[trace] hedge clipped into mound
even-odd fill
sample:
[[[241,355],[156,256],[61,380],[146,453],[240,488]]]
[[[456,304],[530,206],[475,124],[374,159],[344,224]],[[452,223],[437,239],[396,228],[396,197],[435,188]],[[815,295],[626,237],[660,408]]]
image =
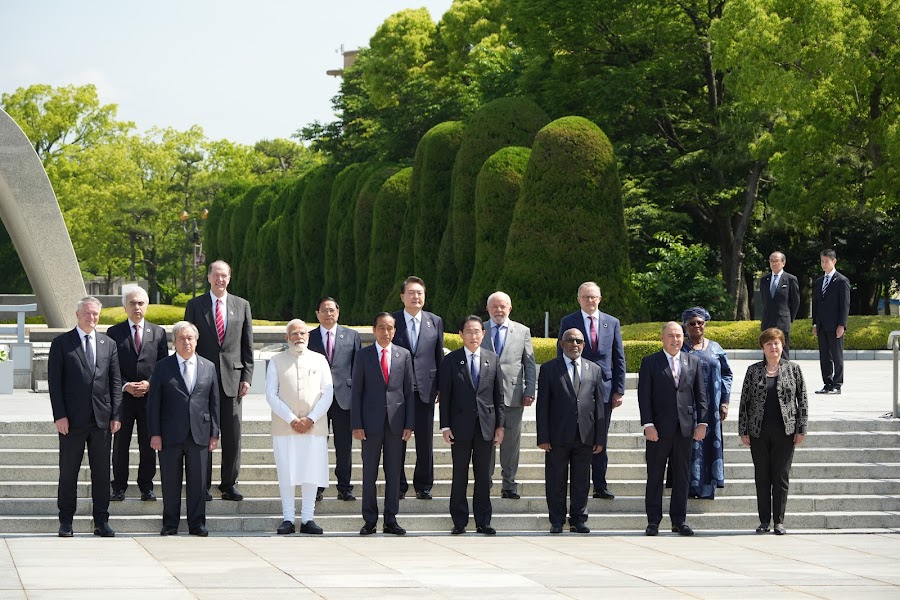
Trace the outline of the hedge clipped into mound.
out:
[[[277,258],[278,254],[278,233],[283,216],[279,216],[275,219],[267,221],[259,232],[257,239],[257,254],[260,258],[258,265],[258,275],[256,283],[256,304],[252,305],[252,310],[264,318],[278,318],[278,309],[277,304],[282,288],[282,282],[279,262]]]
[[[451,179],[455,160],[459,150],[465,126],[463,122],[451,121],[436,125],[424,135],[417,146],[410,188],[410,206],[418,210],[414,239],[415,261],[413,272],[428,284],[435,284],[437,275],[437,262],[442,238],[447,225],[451,194]]]
[[[260,303],[257,293],[257,282],[259,267],[262,257],[258,255],[257,241],[260,230],[268,219],[269,209],[287,182],[280,181],[264,187],[254,201],[250,221],[246,231],[241,258],[239,265],[233,265],[232,279],[230,285],[234,285],[235,281],[239,282],[243,291],[243,295],[253,306]]]
[[[488,296],[496,290],[503,271],[503,264],[509,229],[522,186],[523,176],[532,150],[514,146],[501,149],[486,160],[477,178],[475,201],[476,240],[474,269],[468,293],[468,306],[473,307],[485,307]]]
[[[229,286],[231,292],[246,298],[245,278],[240,278],[236,273],[241,267],[247,232],[253,217],[253,207],[258,196],[265,190],[267,186],[259,185],[252,188],[245,194],[237,199],[230,221],[228,237],[225,242],[220,238],[220,249],[230,245],[231,251],[231,259],[229,263],[232,268],[232,280]],[[212,258],[213,262],[218,258]]]
[[[549,122],[548,115],[530,99],[519,97],[496,99],[475,112],[467,124],[453,170],[450,218],[453,223],[453,250],[456,275],[456,284],[452,301],[444,310],[453,317],[460,317],[482,307],[469,305],[469,295],[468,290],[475,263],[475,241],[474,212],[476,179],[485,161],[498,150],[508,146],[531,147],[537,132]]]
[[[245,182],[237,181],[229,184],[217,194],[210,207],[207,218],[203,224],[203,238],[205,245],[205,252],[207,256],[221,257],[227,261],[223,256],[223,252],[230,252],[231,244],[226,240],[224,246],[220,245],[219,232],[223,222],[227,222],[230,227],[230,211],[226,212],[227,208],[233,204],[234,199],[244,194],[251,186]]]
[[[654,341],[623,341],[626,358],[626,371],[630,373],[637,373],[642,359],[646,356],[662,349],[662,344],[658,339]],[[553,338],[532,338],[536,363],[541,364],[545,363],[557,356],[557,340]],[[445,333],[444,340],[444,346],[452,351],[462,347],[462,341],[459,334]]]
[[[889,332],[900,329],[900,318],[888,316],[850,316],[846,333],[845,350],[886,350]],[[706,337],[719,343],[724,349],[759,349],[758,338],[760,331],[760,321],[710,321],[706,327]],[[812,323],[810,319],[800,319],[793,322],[791,334],[791,349],[803,349],[814,350],[818,348],[817,341],[812,334]],[[622,326],[622,335],[624,340],[658,340],[663,322],[655,322],[627,325]]]
[[[305,188],[307,179],[305,177],[292,181],[282,194],[284,198],[283,211],[278,229],[278,258],[282,283],[276,307],[276,315],[281,319],[291,319],[293,314],[294,286],[295,275],[294,254],[295,235],[297,214]]]
[[[341,268],[339,261],[338,250],[341,227],[346,218],[352,218],[352,209],[357,191],[358,180],[362,177],[366,170],[366,163],[353,163],[339,172],[333,183],[327,222],[324,262],[324,277],[320,297],[325,295],[339,298],[339,275]]]
[[[333,165],[325,165],[316,168],[307,175],[308,181],[299,210],[298,219],[299,227],[297,233],[300,241],[299,245],[305,265],[306,279],[301,288],[295,292],[296,301],[294,307],[295,313],[308,315],[314,313],[316,300],[320,297],[324,279],[324,262],[328,217],[332,193],[332,187],[337,171]]]
[[[408,167],[397,172],[384,182],[377,196],[373,214],[369,261],[369,272],[366,291],[365,314],[373,315],[382,310],[386,299],[394,283],[394,277],[399,250],[398,239],[398,228],[407,209],[412,168]]]
[[[543,325],[544,311],[550,311],[552,324],[577,307],[575,300],[577,287],[586,280],[597,281],[603,292],[603,309],[628,323],[632,318],[632,311],[640,302],[631,289],[629,260],[620,185],[613,149],[606,135],[595,124],[581,117],[564,117],[549,124],[537,134],[525,174],[522,193],[515,210],[509,233],[503,273],[499,287],[514,299],[517,318],[534,330]]]
[[[366,180],[357,197],[353,221],[354,253],[354,262],[356,273],[355,290],[351,316],[346,321],[364,323],[370,321],[371,317],[366,308],[366,291],[369,274],[369,261],[374,208],[377,196],[384,182],[397,172],[399,168],[392,165],[379,165]]]

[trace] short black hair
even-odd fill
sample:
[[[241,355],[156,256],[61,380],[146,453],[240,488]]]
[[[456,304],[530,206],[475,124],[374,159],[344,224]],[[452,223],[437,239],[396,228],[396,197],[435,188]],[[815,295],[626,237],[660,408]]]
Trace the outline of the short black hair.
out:
[[[483,332],[484,326],[482,319],[476,315],[469,315],[460,322],[458,331],[461,332],[465,330],[466,325],[470,322],[477,322]]]
[[[324,296],[318,300],[317,305],[317,313],[321,308],[322,303],[328,301],[334,302],[336,308],[340,311],[340,307],[335,299],[329,296]]]
[[[387,312],[380,312],[375,315],[373,322],[373,328],[377,326],[379,321],[385,317],[389,318],[393,321],[396,321],[391,313]]]
[[[825,249],[820,252],[820,256],[824,257],[828,257],[833,260],[837,259],[835,251],[832,249]]]
[[[412,283],[416,283],[422,286],[424,291],[426,288],[424,281],[420,278],[416,276],[408,276],[404,281],[401,286],[401,294],[405,292],[406,286]]]

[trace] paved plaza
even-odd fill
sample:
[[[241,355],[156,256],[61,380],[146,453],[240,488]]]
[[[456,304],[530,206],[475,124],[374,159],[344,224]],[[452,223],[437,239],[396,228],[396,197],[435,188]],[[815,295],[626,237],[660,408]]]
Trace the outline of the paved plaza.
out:
[[[594,532],[588,536],[502,533],[492,536],[409,533],[405,538],[332,533],[321,537],[264,535],[244,536],[213,534],[205,540],[188,536],[123,535],[108,540],[78,533],[74,539],[60,539],[54,535],[0,536],[0,598],[88,598],[126,596],[130,598],[257,598],[487,598],[492,596],[516,598],[729,598],[900,598],[900,531],[852,532],[792,532],[782,537],[744,532],[700,532],[691,539],[664,532],[658,538],[647,538],[640,532],[607,532],[601,522],[590,521]],[[892,362],[882,361],[847,361],[843,396],[818,396],[811,392],[821,385],[817,361],[800,361],[810,391],[810,436],[815,434],[816,419],[880,419],[891,410]],[[1,401],[4,421],[50,419],[49,398],[44,394],[19,391]],[[268,419],[268,408],[262,395],[247,398],[244,419]],[[637,418],[636,391],[630,390],[614,418]],[[737,408],[743,374],[751,361],[733,361],[736,377],[732,400]]]

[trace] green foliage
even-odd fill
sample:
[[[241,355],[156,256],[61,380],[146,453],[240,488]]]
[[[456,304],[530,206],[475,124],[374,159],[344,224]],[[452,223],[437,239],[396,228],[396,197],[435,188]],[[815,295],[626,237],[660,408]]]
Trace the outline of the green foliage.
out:
[[[243,246],[242,258],[239,266],[232,265],[232,286],[236,280],[240,282],[246,298],[253,306],[261,303],[257,286],[260,266],[264,256],[259,253],[258,239],[260,230],[267,221],[271,205],[279,195],[287,183],[286,179],[264,187],[254,201],[252,209],[250,222],[247,228]]]
[[[437,264],[442,238],[447,225],[451,193],[451,179],[453,166],[466,125],[462,122],[452,121],[437,125],[424,134],[417,147],[410,188],[410,209],[418,211],[414,235],[414,264],[411,270],[428,284],[437,281]]]
[[[308,175],[308,181],[298,213],[298,237],[294,242],[300,248],[304,265],[305,281],[297,279],[295,311],[299,314],[309,315],[314,312],[316,300],[320,297],[324,279],[324,266],[328,216],[332,193],[332,185],[338,170],[333,165],[325,165],[317,168]]]
[[[324,262],[324,278],[321,295],[335,297],[340,302],[339,272],[343,265],[339,261],[339,245],[341,226],[346,219],[352,219],[352,209],[355,203],[358,183],[365,172],[367,167],[365,163],[354,163],[341,170],[335,178],[332,189],[327,225]]]
[[[426,302],[434,311],[434,307],[440,307],[441,312],[447,308],[451,302],[456,284],[456,273],[453,250],[453,239],[454,227],[452,219],[448,219],[446,229],[442,237],[437,256],[437,270],[436,283],[428,287],[428,292],[426,296]],[[443,314],[445,318],[450,315]]]
[[[499,150],[486,160],[477,178],[475,199],[476,247],[474,271],[469,289],[468,306],[484,307],[488,296],[495,291],[503,272],[503,264],[507,243],[507,238],[515,207],[521,192],[523,177],[531,151],[527,148],[512,146]]]
[[[0,279],[3,283],[3,293],[20,294],[32,294],[32,288],[19,258],[18,253],[5,227],[0,222]]]
[[[371,316],[368,310],[367,299],[367,285],[369,278],[369,265],[373,224],[373,216],[377,197],[383,184],[399,170],[396,166],[386,165],[379,165],[367,178],[357,197],[353,221],[354,259],[353,263],[356,273],[354,300],[352,304],[352,312],[349,320],[356,322],[366,322]],[[379,305],[383,298],[378,299]]]
[[[260,317],[277,319],[280,315],[278,303],[281,296],[282,287],[284,283],[281,278],[281,269],[278,259],[278,236],[281,222],[284,217],[280,216],[265,223],[261,229],[257,238],[258,275],[256,285],[256,302],[253,306],[253,311],[258,311]]]
[[[193,298],[192,294],[184,293],[179,293],[174,296],[171,301],[172,306],[180,307],[184,308],[189,300]]]
[[[265,190],[266,186],[259,185],[253,187],[237,200],[232,212],[228,238],[232,253],[233,260],[229,263],[232,268],[232,278],[229,289],[238,296],[246,297],[246,274],[242,277],[237,275],[236,271],[240,268],[244,253],[244,248],[249,226],[253,217],[254,204],[261,193]],[[213,261],[217,258],[210,257]]]
[[[385,301],[393,285],[399,249],[397,235],[398,223],[401,223],[407,209],[412,168],[408,167],[397,172],[385,181],[378,193],[373,212],[371,231],[368,278],[365,297],[364,314],[372,315],[383,310]]]
[[[284,208],[278,230],[278,259],[282,284],[276,308],[279,318],[289,320],[294,313],[294,293],[296,272],[300,267],[296,266],[294,256],[297,214],[302,200],[308,177],[300,177],[292,182],[284,191]]]
[[[233,200],[249,190],[249,183],[242,181],[234,181],[223,187],[209,206],[209,212],[203,226],[204,254],[216,257],[221,255],[219,240],[219,231],[221,223],[230,220],[230,212],[226,213],[227,208]],[[226,242],[226,250],[230,246]],[[225,261],[229,259],[223,257]]]
[[[565,117],[549,124],[537,134],[525,173],[522,192],[510,228],[500,287],[514,299],[517,319],[536,330],[543,323],[544,311],[549,311],[553,323],[572,310],[573,299],[579,285],[586,280],[596,281],[603,291],[604,309],[626,322],[634,319],[639,302],[631,287],[629,263],[619,181],[614,153],[607,137],[596,125],[580,117]]]
[[[652,319],[678,319],[685,309],[695,306],[703,306],[716,318],[728,318],[732,313],[733,308],[709,247],[701,244],[685,245],[680,238],[660,232],[655,238],[665,246],[650,250],[658,260],[648,265],[649,271],[632,275],[633,286],[643,300]]]
[[[160,325],[171,325],[184,319],[185,310],[183,306],[175,306],[159,304],[150,304],[147,309],[145,317],[148,321]],[[99,323],[111,325],[121,322],[127,318],[124,307],[120,306],[102,308]]]
[[[530,147],[539,129],[548,123],[549,118],[532,100],[525,98],[500,98],[487,104],[474,114],[467,124],[454,165],[451,188],[452,192],[450,218],[453,222],[453,247],[456,282],[452,301],[445,311],[453,315],[462,316],[482,307],[469,304],[469,285],[474,269],[476,237],[474,205],[477,176],[485,161],[499,149],[509,146],[519,146]]]

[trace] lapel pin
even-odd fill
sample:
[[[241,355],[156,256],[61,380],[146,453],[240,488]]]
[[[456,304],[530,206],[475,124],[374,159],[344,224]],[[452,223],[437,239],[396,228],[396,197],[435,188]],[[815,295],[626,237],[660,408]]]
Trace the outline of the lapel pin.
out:
[[[148,326],[145,331],[147,333],[151,333],[151,330]]]
[[[100,344],[104,344],[105,343],[103,339],[101,339],[99,340]]]
[[[484,365],[485,366],[489,366],[490,364],[488,360],[485,360]]]
[[[608,328],[608,323],[606,323],[604,322],[603,326],[604,328]]]
[[[687,367],[688,365],[688,363],[685,358],[684,360],[683,358],[682,363],[684,367]]]
[[[467,363],[463,360],[461,360],[459,364],[462,366],[463,366]]]
[[[338,338],[339,337],[341,339],[345,338],[344,337],[344,334],[339,334]]]
[[[430,321],[426,322],[426,327],[430,328],[432,326]]]
[[[397,352],[395,351],[394,357],[397,358],[399,358],[399,352]]]

